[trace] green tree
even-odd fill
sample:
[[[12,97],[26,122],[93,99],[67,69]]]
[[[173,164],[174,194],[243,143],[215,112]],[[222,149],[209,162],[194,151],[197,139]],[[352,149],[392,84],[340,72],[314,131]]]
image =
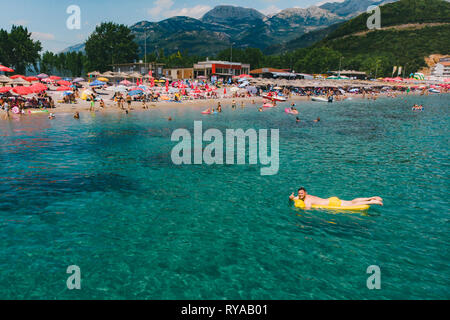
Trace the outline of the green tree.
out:
[[[15,26],[13,25],[9,34],[6,30],[0,30],[0,61],[5,64],[13,68],[18,73],[25,74],[29,66],[33,65],[36,70],[40,56],[39,53],[42,49],[41,42],[32,40],[31,35],[28,31],[28,29],[22,26]]]
[[[100,24],[90,36],[85,44],[85,50],[89,62],[87,67],[89,71],[97,70],[103,72],[111,69],[111,64],[132,62],[138,58],[138,46],[134,41],[134,35],[131,34],[131,30],[123,24],[117,24],[109,22]]]

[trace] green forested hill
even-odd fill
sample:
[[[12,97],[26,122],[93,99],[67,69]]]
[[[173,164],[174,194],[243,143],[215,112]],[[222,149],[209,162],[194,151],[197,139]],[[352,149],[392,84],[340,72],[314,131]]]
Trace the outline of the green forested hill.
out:
[[[401,0],[397,2],[384,5],[380,7],[381,11],[381,28],[409,24],[438,23],[450,23],[450,3],[444,0]],[[371,14],[364,13],[343,24],[335,31],[325,38],[328,40],[350,35],[362,31],[367,31],[367,21]]]
[[[443,0],[401,0],[394,3],[387,4],[381,7],[381,30],[368,30],[366,23],[369,15],[365,13],[343,24],[324,39],[314,44],[309,50],[320,48],[327,48],[343,56],[343,66],[347,68],[360,69],[373,74],[376,69],[378,75],[388,75],[393,66],[403,66],[407,73],[414,72],[425,66],[425,57],[435,53],[450,54],[450,3]]]

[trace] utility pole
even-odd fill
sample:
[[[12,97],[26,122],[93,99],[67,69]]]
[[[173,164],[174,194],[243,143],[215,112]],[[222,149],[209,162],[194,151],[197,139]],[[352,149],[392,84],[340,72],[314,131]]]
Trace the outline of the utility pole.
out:
[[[377,75],[378,65],[378,61],[376,61],[376,68],[375,79],[377,79]]]
[[[341,56],[340,59],[339,71],[338,75],[339,79],[341,75],[341,64],[343,56]]]

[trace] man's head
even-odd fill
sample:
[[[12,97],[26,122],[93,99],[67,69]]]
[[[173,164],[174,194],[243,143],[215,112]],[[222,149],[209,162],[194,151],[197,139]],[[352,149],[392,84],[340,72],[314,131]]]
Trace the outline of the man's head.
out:
[[[302,187],[298,189],[298,197],[300,200],[304,200],[307,194],[307,192],[305,188],[303,187]]]

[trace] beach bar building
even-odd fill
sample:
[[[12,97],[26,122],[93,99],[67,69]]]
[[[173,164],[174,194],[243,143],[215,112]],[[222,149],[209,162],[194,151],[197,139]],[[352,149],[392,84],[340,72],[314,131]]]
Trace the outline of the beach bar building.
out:
[[[367,75],[365,72],[352,70],[342,70],[340,71],[332,71],[333,74],[337,76],[344,76],[348,77],[352,79],[360,79],[362,80],[367,79]]]
[[[159,77],[163,76],[163,70],[164,64],[160,63],[152,62],[145,63],[141,61],[138,62],[130,63],[112,64],[111,66],[113,72],[122,72],[129,73],[136,72],[144,75],[148,74],[151,69],[154,77]]]
[[[440,80],[442,80],[446,78],[450,78],[450,57],[445,57],[447,58],[441,58],[437,64],[433,67],[432,66],[431,75],[439,79]]]
[[[215,77],[218,79],[222,78],[227,81],[230,78],[244,74],[249,74],[250,70],[250,65],[241,63],[224,61],[202,61],[194,65],[194,75],[195,79],[204,77],[208,79]]]
[[[194,69],[192,68],[171,68],[169,69],[163,69],[163,73],[164,77],[173,80],[193,79],[194,77]]]

